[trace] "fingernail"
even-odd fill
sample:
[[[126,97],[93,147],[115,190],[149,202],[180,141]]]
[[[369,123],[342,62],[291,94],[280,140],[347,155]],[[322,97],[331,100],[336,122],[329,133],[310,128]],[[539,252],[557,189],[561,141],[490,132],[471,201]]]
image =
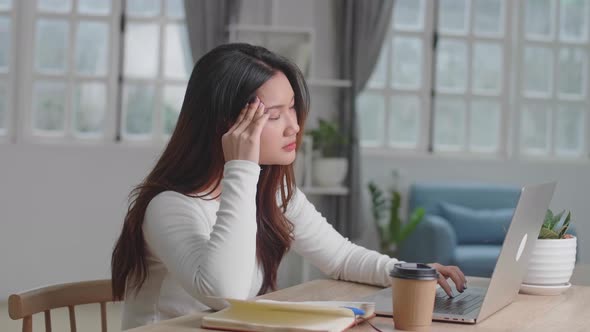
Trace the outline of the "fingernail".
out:
[[[261,102],[260,105],[264,108],[265,107],[264,103]]]
[[[257,95],[255,101],[258,102],[260,101],[259,97]]]

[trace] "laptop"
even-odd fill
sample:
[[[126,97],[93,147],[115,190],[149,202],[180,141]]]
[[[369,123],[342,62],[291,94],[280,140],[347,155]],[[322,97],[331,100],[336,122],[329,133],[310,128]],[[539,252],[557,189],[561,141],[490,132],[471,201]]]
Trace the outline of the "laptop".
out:
[[[542,224],[546,211],[549,206],[556,184],[556,182],[526,186],[521,189],[521,193],[492,275],[487,287],[473,287],[469,283],[467,288],[463,293],[459,293],[450,281],[454,294],[460,294],[450,298],[441,287],[437,287],[433,319],[435,320],[474,324],[483,320],[513,302],[518,293],[521,284],[525,276],[529,259]],[[391,286],[369,296],[365,297],[360,301],[375,302],[377,315],[393,316]]]

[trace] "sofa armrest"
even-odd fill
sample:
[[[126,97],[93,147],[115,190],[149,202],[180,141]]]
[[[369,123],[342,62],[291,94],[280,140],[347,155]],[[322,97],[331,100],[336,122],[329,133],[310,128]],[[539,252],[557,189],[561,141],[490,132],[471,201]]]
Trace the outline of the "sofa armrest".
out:
[[[418,225],[412,234],[405,240],[400,249],[400,259],[410,262],[432,263],[436,262],[445,265],[454,263],[454,253],[457,243],[456,234],[449,222],[445,219],[436,215],[425,215],[423,220]]]

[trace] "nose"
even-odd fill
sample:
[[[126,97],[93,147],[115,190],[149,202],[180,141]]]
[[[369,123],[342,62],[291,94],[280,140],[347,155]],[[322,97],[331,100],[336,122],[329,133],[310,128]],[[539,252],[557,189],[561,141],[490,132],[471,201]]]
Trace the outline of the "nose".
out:
[[[285,129],[285,136],[291,136],[295,135],[299,132],[300,128],[298,124],[296,112],[290,112],[287,117],[287,125]]]

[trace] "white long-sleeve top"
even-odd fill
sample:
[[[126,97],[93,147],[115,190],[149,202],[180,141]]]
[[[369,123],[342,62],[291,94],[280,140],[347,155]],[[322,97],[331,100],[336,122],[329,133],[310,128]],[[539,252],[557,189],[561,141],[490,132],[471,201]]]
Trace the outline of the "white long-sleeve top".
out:
[[[143,228],[147,248],[148,278],[136,296],[128,294],[124,302],[122,328],[127,329],[199,311],[211,309],[220,310],[226,303],[217,297],[226,297],[243,299],[256,296],[262,284],[263,272],[256,259],[256,204],[255,200],[260,168],[257,163],[241,160],[235,160],[225,163],[220,200],[206,200],[190,197],[171,191],[162,192],[151,200],[146,211]],[[333,278],[385,286],[389,284],[388,272],[397,260],[354,244],[340,235],[312,205],[298,189],[287,207],[286,218],[294,224],[292,249],[307,259],[324,273]]]

